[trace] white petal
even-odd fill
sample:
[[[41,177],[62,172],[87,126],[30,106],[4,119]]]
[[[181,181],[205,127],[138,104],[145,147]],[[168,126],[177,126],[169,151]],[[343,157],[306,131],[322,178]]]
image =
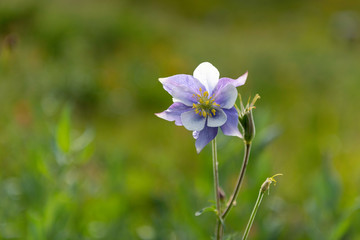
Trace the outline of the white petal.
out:
[[[201,132],[198,131],[193,131],[193,133],[192,134],[194,139],[197,139],[199,137],[199,133]]]
[[[184,127],[189,130],[192,131],[200,131],[204,128],[206,119],[198,114],[196,114],[194,110],[190,110],[192,111],[188,111],[181,114],[181,121]]]
[[[217,68],[212,65],[211,63],[207,62],[202,62],[194,71],[193,76],[201,82],[207,89],[206,89],[209,93],[211,95],[213,90],[217,84],[218,83],[220,74]]]
[[[208,116],[207,126],[210,127],[219,127],[225,124],[227,120],[227,116],[224,111],[220,109],[216,109],[216,113],[215,116],[209,117]]]

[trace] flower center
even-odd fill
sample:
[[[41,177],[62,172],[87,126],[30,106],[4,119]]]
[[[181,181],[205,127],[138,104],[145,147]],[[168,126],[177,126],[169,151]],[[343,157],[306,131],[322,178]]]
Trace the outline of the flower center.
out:
[[[195,109],[195,113],[200,115],[201,116],[205,117],[204,118],[208,116],[211,117],[215,116],[216,112],[216,108],[215,110],[214,106],[220,106],[219,104],[215,103],[214,94],[211,96],[210,97],[208,91],[203,91],[202,88],[199,88],[199,90],[200,94],[194,94],[193,97],[196,98],[196,99],[198,103],[197,104],[193,103],[193,108]]]

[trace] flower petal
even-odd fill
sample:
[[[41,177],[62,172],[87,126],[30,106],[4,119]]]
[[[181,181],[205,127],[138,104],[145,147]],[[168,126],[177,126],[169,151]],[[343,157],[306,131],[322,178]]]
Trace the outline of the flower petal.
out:
[[[197,153],[201,153],[200,152],[209,142],[215,138],[218,132],[218,127],[209,127],[205,126],[203,130],[199,132],[198,136],[196,140],[195,146],[196,146]]]
[[[191,104],[196,102],[196,98],[193,97],[193,94],[198,94],[199,92],[199,88],[206,88],[197,79],[190,75],[180,74],[172,76],[165,78],[160,78],[159,80],[163,85],[164,89],[178,102],[178,101],[188,106],[192,106],[193,105]]]
[[[199,131],[193,131],[193,133],[192,134],[194,139],[197,139],[199,135]]]
[[[214,95],[215,102],[221,106],[223,108],[229,109],[230,108],[234,106],[237,96],[238,93],[236,87],[230,84],[227,85],[222,88],[218,90],[220,91],[215,92],[215,97]]]
[[[218,81],[220,82],[220,80],[223,82],[227,82],[235,86],[236,87],[238,87],[244,85],[247,79],[248,73],[247,71],[245,74],[244,74],[238,78],[234,80],[235,79],[227,78],[222,78]]]
[[[187,111],[191,110],[191,108],[179,102],[175,102],[166,110],[160,113],[155,113],[155,115],[159,117],[168,121],[175,121],[175,124],[179,126],[182,126],[181,117],[180,117],[182,113]]]
[[[203,129],[205,125],[206,118],[197,114],[196,114],[194,110],[190,110],[181,114],[181,121],[185,128],[192,131],[199,131]]]
[[[194,71],[193,76],[197,79],[203,84],[210,95],[212,94],[213,90],[218,83],[220,74],[217,68],[214,67],[211,63],[207,62],[202,62]]]
[[[214,90],[214,92],[216,92],[220,90],[222,88],[229,84],[234,85],[232,86],[238,87],[244,85],[246,81],[248,74],[248,72],[247,72],[235,80],[230,78],[223,78],[219,79],[219,81]]]
[[[240,138],[243,138],[238,128],[238,113],[234,106],[230,109],[223,109],[223,110],[227,116],[227,120],[225,124],[221,126],[221,129],[224,134],[230,136],[236,136]]]
[[[223,110],[219,109],[215,109],[216,111],[215,116],[209,117],[208,116],[207,126],[212,127],[219,127],[223,125],[224,125],[227,120],[227,116]]]

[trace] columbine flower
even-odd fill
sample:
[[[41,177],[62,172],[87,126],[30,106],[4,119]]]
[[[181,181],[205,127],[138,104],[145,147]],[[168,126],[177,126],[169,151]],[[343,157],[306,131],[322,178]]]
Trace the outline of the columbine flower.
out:
[[[223,78],[219,79],[219,72],[211,63],[205,62],[199,65],[194,71],[193,76],[189,75],[181,74],[159,79],[165,89],[173,98],[173,103],[168,109],[163,112],[155,114],[159,117],[169,121],[175,121],[175,125],[182,126],[193,132],[193,136],[196,140],[195,145],[198,153],[212,140],[217,136],[219,126],[225,135],[243,137],[238,129],[238,113],[234,106],[237,96],[237,92],[236,87],[243,85],[247,77],[247,72],[235,80],[228,78]]]

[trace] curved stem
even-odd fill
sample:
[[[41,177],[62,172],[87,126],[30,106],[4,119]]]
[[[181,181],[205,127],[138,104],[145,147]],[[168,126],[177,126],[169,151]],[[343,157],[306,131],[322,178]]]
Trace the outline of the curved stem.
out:
[[[214,189],[216,202],[216,206],[219,217],[221,217],[220,201],[219,190],[219,182],[218,169],[217,152],[216,139],[215,137],[212,141],[212,153],[213,165],[214,185]],[[216,239],[216,240],[220,240],[221,238],[221,233],[219,230],[220,221],[218,218],[215,231]]]
[[[246,240],[250,231],[251,228],[256,215],[258,209],[263,198],[264,194],[264,193],[260,188],[259,194],[254,207],[249,220],[244,233],[242,240]]]
[[[245,142],[245,150],[243,162],[240,172],[238,180],[233,193],[230,199],[227,204],[227,206],[223,213],[222,213],[220,217],[223,221],[225,219],[231,209],[234,204],[234,202],[236,199],[241,186],[242,181],[244,177],[250,154],[251,147],[251,143],[247,142]],[[223,232],[223,227],[220,221],[217,224],[217,228],[219,233],[222,234]]]
[[[236,199],[242,183],[245,173],[249,158],[250,154],[251,147],[251,143],[247,143],[246,141],[245,145],[245,149],[244,158],[242,166],[237,183],[233,193],[228,203],[226,208],[222,214],[221,217],[223,220],[227,216],[233,205],[235,200]]]

